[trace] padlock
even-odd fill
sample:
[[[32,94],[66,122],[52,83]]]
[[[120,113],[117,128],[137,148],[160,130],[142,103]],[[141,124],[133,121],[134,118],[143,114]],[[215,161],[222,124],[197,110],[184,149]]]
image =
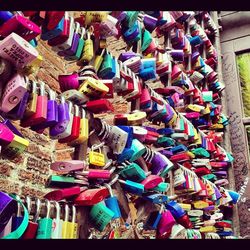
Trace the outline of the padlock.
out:
[[[99,71],[100,67],[102,64],[104,57],[103,58],[105,51],[106,53],[106,49],[102,49],[101,54],[99,55],[95,55],[94,67],[97,73]]]
[[[89,99],[88,97],[78,91],[74,89],[69,89],[71,90],[64,91],[64,92],[60,94],[61,97],[62,95],[65,99],[70,101],[77,105],[81,105],[87,102]]]
[[[70,130],[72,126],[73,118],[73,114],[71,113],[72,103],[70,102],[66,103],[64,97],[61,96],[60,98],[60,102],[61,102],[58,106],[58,123],[54,126],[50,128],[50,137],[53,139],[62,139],[60,138],[67,137],[70,133],[69,129]],[[71,124],[71,126],[67,126]]]
[[[5,118],[0,115],[0,123],[1,123],[7,126],[14,134],[19,136],[20,137],[24,138],[24,137],[20,132],[10,121],[11,120],[9,120]]]
[[[101,97],[105,95],[109,90],[110,89],[99,80],[97,80],[91,77],[88,77],[80,86],[78,90],[80,92],[84,94],[89,97]],[[79,79],[81,79],[80,77]]]
[[[90,31],[87,31],[87,39],[85,40],[85,44],[83,49],[83,53],[81,59],[81,61],[86,62],[88,62],[89,63],[92,59],[94,55],[94,50],[93,39],[92,41]]]
[[[75,174],[85,176],[90,180],[95,180],[99,179],[108,180],[112,177],[111,176],[115,169],[115,167],[113,167],[113,168],[109,170],[103,169],[104,170],[100,169],[89,169],[86,171],[79,172],[75,172]]]
[[[38,223],[38,227],[37,232],[36,239],[49,239],[51,238],[52,224],[52,218],[50,218],[51,206],[49,201],[47,200],[45,200],[46,212],[46,217],[42,218],[41,218],[37,221]]]
[[[15,74],[9,81],[6,85],[4,91],[1,102],[1,110],[6,113],[10,111],[18,105],[23,97],[24,97],[25,93],[27,93],[27,79],[26,77],[19,74]]]
[[[1,25],[5,22],[12,18],[14,15],[14,14],[9,11],[0,11],[0,25]]]
[[[78,75],[77,73],[74,73],[70,75],[59,75],[58,78],[60,86],[60,88],[62,92],[73,89],[77,89],[79,88]]]
[[[45,128],[55,126],[58,122],[58,105],[55,99],[55,92],[50,89],[49,90],[48,89],[49,93],[48,92],[49,98],[47,104],[47,117],[45,121],[31,127],[32,130],[37,131],[45,129]]]
[[[74,204],[78,206],[89,206],[94,205],[103,200],[107,197],[109,196],[109,192],[107,188],[102,188],[102,187],[100,188],[88,189],[80,193],[74,200]]]
[[[79,137],[80,129],[80,120],[81,120],[79,112],[79,106],[75,105],[74,106],[74,114],[72,126],[70,135],[62,139],[59,139],[58,142],[63,143],[71,142],[71,141],[75,140]]]
[[[99,114],[105,112],[114,112],[114,108],[111,102],[105,99],[100,99],[98,100],[88,101],[85,106],[86,106],[87,110],[95,114]]]
[[[79,38],[77,47],[75,52],[74,55],[68,56],[64,58],[67,60],[80,60],[83,50],[84,46],[85,43],[84,38],[86,32],[85,28],[82,27],[80,30],[80,36]]]
[[[60,215],[61,211],[60,204],[58,202],[54,201],[52,201],[51,204],[53,204],[55,207],[56,212],[55,214],[55,218],[53,218],[52,223],[51,239],[61,239],[62,237],[62,233],[63,221],[64,220],[60,219]]]
[[[35,239],[36,237],[38,226],[37,219],[38,221],[40,213],[41,207],[41,202],[37,197],[35,201],[36,207],[36,212],[34,216],[32,222],[30,219],[28,226],[26,230],[22,236],[22,239]],[[31,202],[29,197],[27,195],[26,201],[28,208],[29,214],[31,207],[29,210],[29,206],[31,206]]]
[[[106,206],[112,211],[113,211],[114,214],[112,218],[113,219],[121,218],[121,213],[120,208],[118,202],[118,200],[116,196],[114,196],[111,186],[111,185],[105,183],[104,186],[108,189],[110,196],[110,197],[105,199],[104,201]]]
[[[24,118],[21,122],[21,126],[23,127],[27,127],[36,125],[42,122],[45,122],[47,118],[47,107],[48,99],[45,93],[45,84],[44,82],[40,82],[39,84],[40,94],[37,98],[36,113],[27,118]]]
[[[63,188],[72,187],[76,185],[74,184],[84,185],[82,186],[88,185],[88,184],[87,180],[83,178],[79,179],[77,179],[72,176],[68,176],[54,175],[50,175],[48,179],[46,185],[46,187],[59,187]]]
[[[24,116],[27,117],[31,116],[32,115],[36,112],[37,100],[38,96],[37,89],[37,85],[35,81],[30,81],[31,88],[31,92],[30,94],[28,103],[26,109]]]
[[[127,115],[127,120],[128,125],[141,125],[144,121],[146,117],[146,112],[140,111],[135,111],[134,113],[130,114]]]
[[[65,42],[66,42],[69,36],[70,30],[70,24],[68,12],[65,12],[64,16],[63,25],[63,31],[57,36],[53,38],[48,40],[48,45],[51,46],[56,46]]]
[[[11,220],[13,213],[15,213],[17,210],[17,201],[11,196],[10,196],[3,192],[0,192],[1,207],[0,208],[0,232],[2,232],[7,224],[12,223],[12,220]]]
[[[50,168],[50,169],[54,171],[63,173],[67,173],[75,171],[80,171],[84,169],[86,164],[85,161],[76,160],[73,160],[69,161],[58,161],[51,163]]]
[[[121,180],[117,180],[121,183],[124,184],[124,190],[130,193],[138,195],[142,195],[142,194],[144,191],[144,186],[143,184],[128,180],[125,181]]]
[[[174,225],[176,222],[173,216],[169,210],[166,210],[161,213],[161,217],[157,227],[157,231],[158,231],[160,235],[162,235],[166,233],[171,230]]]
[[[96,166],[102,167],[105,166],[105,158],[103,153],[101,153],[101,149],[100,146],[96,145],[95,147],[94,144],[91,148],[91,151],[89,153],[89,164]],[[99,152],[95,152],[95,151],[97,148]]]
[[[14,133],[5,125],[6,124],[0,123],[0,144],[1,146],[5,146],[9,144],[13,141],[14,137]]]
[[[160,183],[155,187],[151,190],[154,191],[156,191],[165,193],[166,192],[169,190],[170,186],[170,184],[165,182],[162,182]]]
[[[133,162],[134,163],[129,163],[128,165],[124,163],[123,165],[124,167],[119,173],[123,178],[131,180],[136,182],[140,182],[144,180],[146,178],[146,174],[144,170],[137,164]]]
[[[62,18],[59,22],[54,28],[55,29],[50,29],[49,31],[45,25],[42,26],[42,28],[41,39],[45,41],[52,39],[58,36],[63,32],[64,18]]]
[[[103,79],[112,79],[114,77],[115,73],[115,67],[114,60],[111,54],[106,50],[106,52],[103,58],[103,59],[102,63],[98,72],[98,76]]]
[[[46,27],[48,30],[52,30],[55,29],[55,28],[65,15],[65,12],[63,11],[46,11],[45,16],[45,23]]]
[[[74,31],[74,19],[73,17],[69,17],[69,34],[67,40],[65,41],[64,42],[52,47],[52,50],[56,52],[63,51],[69,49],[72,43]]]
[[[80,29],[80,24],[77,22],[75,22],[74,34],[73,35],[72,43],[70,48],[64,51],[63,52],[65,56],[66,61],[67,60],[71,60],[70,56],[74,56],[77,50],[78,45],[80,37],[79,33]]]
[[[116,36],[118,35],[118,31],[116,26],[118,22],[118,20],[114,17],[108,14],[106,20],[103,20],[100,24],[100,35],[103,37]]]
[[[78,239],[78,223],[76,221],[76,208],[73,204],[72,206],[72,214],[71,218],[72,217],[71,221],[70,221],[68,226],[69,228],[69,234],[68,232],[69,239]]]
[[[107,207],[101,202],[99,202],[93,206],[90,212],[90,217],[93,224],[99,231],[103,231],[108,224],[112,219],[114,215],[114,212]]]
[[[88,119],[86,117],[86,113],[84,109],[82,107],[81,112],[81,116],[80,123],[79,134],[78,138],[73,141],[70,142],[70,145],[76,145],[81,144],[87,140],[88,140],[89,132],[89,128]]]
[[[131,158],[130,159],[131,163],[132,162],[136,160],[142,156],[146,151],[146,149],[144,145],[139,141],[137,139],[133,139],[132,143],[131,148],[134,152]]]
[[[2,25],[0,27],[0,34],[2,37],[6,37],[14,33],[22,37],[27,41],[29,41],[31,40],[40,34],[41,32],[40,28],[34,23],[28,19],[20,15],[16,14],[7,21]]]
[[[156,230],[158,226],[159,222],[161,218],[162,209],[159,211],[155,211],[151,212],[149,216],[147,218],[144,226],[146,230],[147,229]]]
[[[14,133],[14,138],[11,143],[4,147],[2,149],[1,153],[5,156],[12,159],[13,158],[14,158],[18,155],[24,152],[28,146],[29,145],[29,141],[15,134]]]
[[[24,116],[25,109],[28,101],[29,96],[29,92],[26,92],[16,107],[14,107],[11,111],[10,110],[6,116],[10,119],[15,120],[19,120],[23,118]]]
[[[68,204],[65,203],[64,206],[64,219],[62,223],[62,239],[69,239],[71,226],[70,227],[69,216],[69,208]]]
[[[174,217],[176,219],[178,219],[185,215],[186,213],[179,204],[175,201],[169,201],[171,202],[167,203],[166,207],[171,213]]]
[[[145,189],[150,189],[154,188],[163,181],[163,178],[157,175],[150,175],[148,176],[140,183],[143,184]]]
[[[20,225],[24,218],[22,215],[21,206],[21,205],[19,202],[17,205],[17,211],[15,211],[15,215],[12,218],[12,224],[11,231],[15,231]],[[16,197],[17,199],[21,199],[20,198],[17,194]]]

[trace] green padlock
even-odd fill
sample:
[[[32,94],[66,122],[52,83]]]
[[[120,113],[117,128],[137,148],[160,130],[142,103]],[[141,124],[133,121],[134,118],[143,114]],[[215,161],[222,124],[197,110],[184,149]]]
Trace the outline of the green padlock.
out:
[[[165,147],[174,146],[175,146],[175,140],[171,138],[163,136],[164,137],[159,137],[157,140],[157,144],[158,144]]]
[[[131,148],[134,152],[131,158],[130,157],[130,161],[134,161],[141,157],[146,151],[146,147],[138,140],[137,139],[133,139],[132,142]]]
[[[146,174],[145,172],[138,164],[134,163],[130,163],[129,165],[125,166],[123,170],[121,170],[120,175],[124,178],[137,182],[141,182],[142,181],[146,178]]]
[[[107,207],[105,205],[103,202],[99,202],[93,206],[90,212],[90,217],[92,222],[96,229],[100,230],[98,231],[103,231],[108,224],[112,219],[114,215],[114,212]]]
[[[127,15],[125,19],[125,23],[128,28],[129,26],[129,28],[133,26],[137,19],[139,14],[139,11],[127,11]]]
[[[159,185],[152,189],[152,190],[160,192],[167,192],[170,187],[170,184],[165,182],[162,182],[158,184]]]
[[[38,220],[38,227],[37,232],[36,239],[49,239],[51,238],[52,226],[52,218],[50,218],[50,202],[49,200],[45,200],[45,202],[47,213],[45,218],[42,218]]]
[[[200,147],[198,148],[192,149],[192,153],[196,155],[194,156],[197,156],[210,157],[210,153],[205,149]]]
[[[201,176],[205,179],[210,181],[213,182],[216,180],[217,180],[217,179],[216,175],[212,174],[209,174]]]
[[[142,38],[142,43],[141,50],[142,52],[146,50],[149,46],[153,39],[152,40],[152,36],[151,33],[147,30],[145,28]]]
[[[78,45],[76,53],[74,56],[74,60],[80,60],[83,50],[85,42],[83,38],[86,32],[85,28],[82,27],[81,30],[81,34]]]
[[[104,78],[105,74],[106,76],[111,70],[112,72],[112,57],[106,50],[106,54],[104,56],[103,61],[100,68],[98,72],[98,76],[102,78]]]

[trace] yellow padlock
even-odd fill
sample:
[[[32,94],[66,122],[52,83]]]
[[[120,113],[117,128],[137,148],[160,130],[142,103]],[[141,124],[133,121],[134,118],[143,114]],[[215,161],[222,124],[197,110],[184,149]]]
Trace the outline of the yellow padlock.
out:
[[[181,203],[177,203],[186,211],[190,211],[191,209],[191,204]]]
[[[174,112],[174,114],[172,118],[168,123],[168,125],[173,126],[174,126],[177,120],[178,114],[177,116],[176,112],[172,111]]]
[[[206,188],[208,192],[209,197],[210,196],[214,194],[215,193],[213,187],[208,183],[206,183]]]
[[[35,59],[28,64],[22,71],[23,74],[28,75],[33,74],[37,74],[39,69],[40,69],[43,59],[44,58],[40,55],[38,55]]]
[[[216,228],[213,226],[204,226],[206,227],[201,227],[199,230],[200,232],[205,233],[212,232],[216,233]]]
[[[9,158],[13,158],[20,154],[24,152],[24,151],[29,145],[29,141],[15,134],[14,133],[14,138],[12,142],[5,147],[2,148],[2,154]]]
[[[78,224],[76,222],[76,208],[73,204],[72,207],[72,218],[70,223],[69,221],[69,238],[72,239],[78,239]]]
[[[89,25],[96,22],[101,22],[107,19],[108,13],[109,12],[103,11],[86,11],[85,16],[85,25]]]
[[[224,127],[224,125],[223,124],[219,124],[217,123],[212,125],[211,124],[210,129],[223,129]]]
[[[186,151],[186,152],[190,158],[194,159],[195,157],[195,156],[192,152],[188,151]]]
[[[69,145],[78,145],[84,143],[87,139],[88,141],[89,133],[89,122],[87,118],[86,117],[86,113],[84,109],[82,107],[81,114],[80,126],[79,133],[79,137],[75,140],[69,143]]]
[[[201,112],[202,109],[203,111],[204,107],[203,106],[195,104],[190,104],[188,105],[187,105],[186,109],[190,111],[197,112]]]
[[[99,43],[99,47],[102,49],[103,49],[107,48],[107,43],[106,39],[100,39]]]
[[[93,145],[90,152],[89,153],[89,164],[102,167],[105,166],[105,157],[103,153],[101,153],[101,150],[99,146],[95,147],[93,146],[95,145]],[[100,152],[93,151],[95,150],[98,149],[99,151]]]
[[[86,39],[84,47],[83,52],[81,59],[81,61],[88,62],[90,62],[92,59],[94,55],[94,48],[93,41],[92,41],[90,32],[87,32],[87,39]]]
[[[94,67],[96,71],[97,73],[103,61],[103,56],[105,52],[105,49],[103,49],[100,55],[96,55],[94,63]]]
[[[65,204],[64,207],[65,213],[64,220],[62,226],[62,239],[69,239],[70,237],[70,232],[71,226],[69,220],[69,208],[68,204]]]
[[[201,111],[201,114],[204,115],[209,114],[211,111],[209,107],[210,106],[206,106],[206,108]]]
[[[129,114],[127,116],[128,125],[139,125],[143,123],[146,118],[146,114],[147,116],[146,112],[140,111],[136,111],[135,113]]]
[[[24,116],[27,117],[33,115],[36,111],[37,101],[38,95],[37,90],[37,86],[36,82],[32,81],[31,82],[31,91],[32,91],[29,96],[29,101],[26,108]]]
[[[199,136],[196,129],[197,128],[193,128],[194,132],[194,139],[195,141],[199,139]]]
[[[80,92],[84,94],[89,97],[99,97],[106,94],[109,90],[109,88],[100,80],[95,79],[91,77],[88,77],[80,86],[78,90]]]
[[[201,200],[197,201],[194,201],[193,204],[196,209],[203,209],[208,207],[210,205],[206,202]]]

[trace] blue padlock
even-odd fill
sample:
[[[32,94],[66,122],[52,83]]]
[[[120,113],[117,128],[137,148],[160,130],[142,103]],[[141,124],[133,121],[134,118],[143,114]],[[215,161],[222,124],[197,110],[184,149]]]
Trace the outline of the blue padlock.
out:
[[[152,212],[151,212],[145,223],[144,227],[145,229],[156,230],[158,225],[161,218],[162,217],[160,212],[158,211],[154,211]]]
[[[121,213],[120,208],[119,206],[117,197],[113,195],[113,192],[111,186],[107,184],[104,184],[105,187],[109,190],[110,196],[110,197],[105,199],[104,201],[106,206],[111,210],[115,213],[114,214],[112,218],[113,219],[121,218]]]
[[[170,210],[171,213],[175,219],[179,219],[180,218],[186,214],[185,210],[175,201],[170,201],[169,203],[165,205],[168,210]]]
[[[1,25],[7,21],[15,15],[9,11],[0,11],[0,25]]]
[[[170,149],[173,153],[174,154],[180,153],[181,152],[189,150],[188,149],[185,145],[181,144],[179,145],[174,147]]]
[[[64,18],[61,19],[61,20],[53,30],[47,30],[44,25],[42,29],[41,39],[45,41],[49,40],[53,38],[54,38],[59,35],[63,32]]]
[[[122,153],[118,155],[117,160],[118,163],[121,163],[127,160],[131,159],[132,155],[133,157],[134,151],[134,150],[130,148],[124,148],[123,152]]]
[[[118,126],[118,127],[128,133],[128,138],[126,144],[125,148],[126,146],[126,148],[130,148],[132,144],[133,136],[133,128],[129,126]]]
[[[168,136],[174,133],[175,132],[174,129],[170,128],[162,128],[160,129],[159,130],[158,128],[157,133]]]
[[[169,199],[168,196],[161,194],[157,193],[155,194],[147,195],[143,195],[142,198],[151,202],[155,204],[161,204],[167,202],[168,202]]]
[[[38,45],[38,44],[35,38],[30,41],[29,42],[33,47],[37,47]]]

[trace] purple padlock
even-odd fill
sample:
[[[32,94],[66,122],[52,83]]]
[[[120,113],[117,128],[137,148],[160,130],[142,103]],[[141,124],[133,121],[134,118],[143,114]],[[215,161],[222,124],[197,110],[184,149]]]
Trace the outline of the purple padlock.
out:
[[[144,14],[143,22],[146,29],[150,32],[152,32],[156,27],[158,20],[158,19],[152,16],[146,14],[145,16]]]
[[[43,130],[48,127],[52,127],[56,125],[58,122],[58,105],[55,99],[55,92],[50,89],[49,92],[49,99],[47,103],[47,117],[45,122],[34,126],[31,126],[31,129],[35,131]]]
[[[192,63],[195,63],[200,55],[201,54],[197,51],[194,51],[192,54],[191,59]]]
[[[171,50],[170,54],[174,61],[183,62],[184,60],[184,54],[183,50]]]
[[[50,137],[53,139],[57,139],[56,136],[64,132],[66,129],[70,121],[69,111],[69,107],[67,102],[66,104],[64,97],[61,96],[61,102],[58,106],[58,123],[54,126],[50,128]]]
[[[62,92],[72,89],[74,89],[78,90],[79,86],[79,80],[78,82],[79,78],[78,80],[79,77],[77,73],[74,73],[70,75],[59,75],[58,78],[60,87]]]
[[[155,153],[151,162],[152,166],[151,170],[150,168],[152,174],[155,175],[156,175],[164,170],[168,165],[169,161],[165,156],[158,152],[155,152]]]
[[[5,193],[0,191],[0,232],[2,231],[10,219],[13,214],[13,213],[17,211],[17,201],[15,200]]]
[[[122,61],[123,62],[131,58],[136,56],[136,53],[132,52],[122,52],[119,57],[118,60]]]
[[[22,98],[20,102],[16,107],[6,114],[7,117],[14,120],[21,120],[23,118],[25,111],[26,107],[29,97],[29,92],[26,92]]]
[[[15,134],[23,138],[24,138],[24,137],[10,121],[2,116],[1,114],[0,116],[0,122],[4,124]]]
[[[161,150],[158,152],[169,158],[172,156],[173,156],[173,152],[169,150],[164,149],[162,150]]]
[[[80,25],[77,21],[75,24],[75,28],[72,41],[71,47],[68,49],[63,51],[64,54],[67,58],[67,56],[71,56],[75,55],[78,47],[80,37],[79,32],[80,28]]]

